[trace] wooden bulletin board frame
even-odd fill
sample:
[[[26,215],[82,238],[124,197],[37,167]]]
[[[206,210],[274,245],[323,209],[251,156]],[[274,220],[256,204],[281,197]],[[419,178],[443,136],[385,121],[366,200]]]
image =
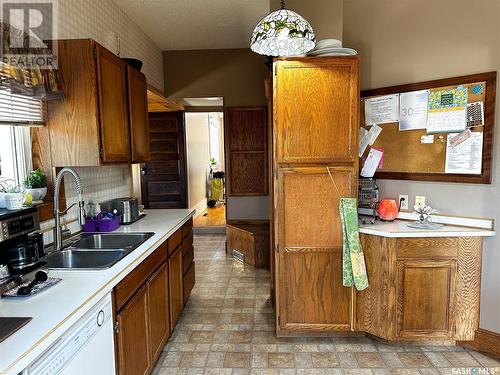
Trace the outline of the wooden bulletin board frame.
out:
[[[482,171],[481,175],[434,173],[423,173],[382,171],[375,173],[375,178],[382,179],[412,180],[423,181],[451,182],[491,184],[492,174],[492,152],[495,108],[496,88],[496,72],[488,72],[477,74],[415,83],[361,91],[361,97],[362,101],[366,98],[429,89],[435,89],[444,87],[469,84],[479,82],[485,82],[484,115],[483,140]]]

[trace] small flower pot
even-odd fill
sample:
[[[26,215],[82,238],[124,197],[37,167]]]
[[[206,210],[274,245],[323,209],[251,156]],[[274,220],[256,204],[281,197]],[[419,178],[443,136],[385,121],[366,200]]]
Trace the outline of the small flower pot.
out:
[[[5,198],[6,206],[7,210],[17,210],[22,208],[25,198],[23,193],[7,193],[5,194]]]
[[[26,193],[30,193],[32,197],[32,201],[35,202],[43,201],[47,193],[47,187],[43,187],[45,188],[26,188],[25,191]]]

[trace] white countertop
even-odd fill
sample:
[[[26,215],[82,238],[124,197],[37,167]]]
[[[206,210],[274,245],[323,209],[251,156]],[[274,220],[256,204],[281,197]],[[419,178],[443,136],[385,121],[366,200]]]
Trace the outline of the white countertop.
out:
[[[182,209],[164,210],[147,210],[147,216],[134,224],[118,228],[115,232],[155,232],[153,236],[135,250],[109,269],[93,271],[50,271],[49,276],[54,277],[59,277],[63,279],[60,283],[38,295],[24,299],[0,299],[0,317],[7,317],[16,316],[21,317],[25,316],[34,318],[29,323],[0,344],[0,374],[18,374],[49,347],[67,330],[107,294],[130,272],[194,214],[194,210]]]
[[[398,237],[408,237],[412,238],[423,237],[471,237],[475,236],[486,237],[494,236],[496,232],[486,229],[466,227],[443,224],[440,228],[433,230],[414,229],[407,226],[410,221],[398,220],[391,222],[385,222],[377,220],[374,224],[370,224],[360,225],[360,233],[368,234],[377,236],[397,238]]]

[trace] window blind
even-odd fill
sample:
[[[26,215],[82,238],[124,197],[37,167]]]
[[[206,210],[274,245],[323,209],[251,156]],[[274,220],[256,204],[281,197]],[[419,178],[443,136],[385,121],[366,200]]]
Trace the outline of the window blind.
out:
[[[31,125],[35,126],[44,124],[43,107],[42,100],[32,97],[21,95],[12,94],[8,88],[6,89],[0,89],[0,124],[15,125]]]

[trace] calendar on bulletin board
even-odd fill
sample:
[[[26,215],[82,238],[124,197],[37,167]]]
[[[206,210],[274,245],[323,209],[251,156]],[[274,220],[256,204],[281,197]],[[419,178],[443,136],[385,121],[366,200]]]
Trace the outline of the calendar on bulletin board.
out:
[[[362,173],[371,167],[367,163],[372,162],[372,172],[376,178],[479,183],[491,184],[491,164],[495,103],[496,72],[486,73],[369,90],[361,92],[360,163]],[[373,164],[373,154],[378,157]]]

